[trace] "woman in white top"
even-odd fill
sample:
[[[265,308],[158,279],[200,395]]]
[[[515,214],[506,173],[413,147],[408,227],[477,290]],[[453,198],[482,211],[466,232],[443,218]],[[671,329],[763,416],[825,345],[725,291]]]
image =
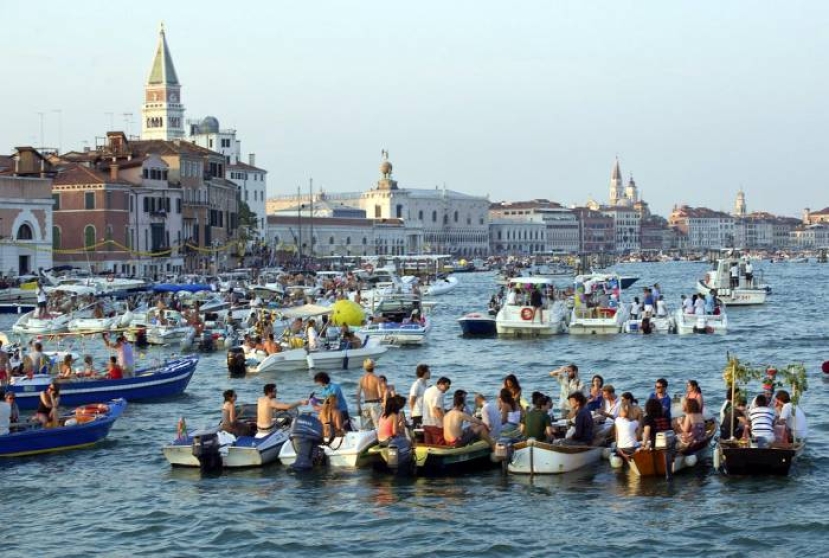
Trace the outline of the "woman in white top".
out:
[[[617,450],[631,452],[635,450],[639,445],[637,438],[638,420],[630,420],[631,408],[627,402],[622,402],[619,411],[619,416],[615,419],[616,443]]]
[[[522,421],[523,409],[514,398],[510,390],[506,388],[502,388],[499,395],[500,403],[502,430],[503,434],[518,430],[519,426]]]
[[[663,295],[660,295],[656,303],[656,317],[667,317],[667,310]]]

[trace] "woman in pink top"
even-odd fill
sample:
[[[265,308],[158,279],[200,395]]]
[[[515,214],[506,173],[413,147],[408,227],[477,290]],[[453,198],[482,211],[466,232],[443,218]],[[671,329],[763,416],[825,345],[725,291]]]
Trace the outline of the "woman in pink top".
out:
[[[384,410],[378,422],[377,430],[379,443],[385,445],[392,438],[399,435],[403,435],[403,428],[401,425],[401,397],[388,397],[385,404]]]
[[[704,408],[703,403],[703,398],[700,386],[696,380],[688,380],[686,387],[686,399],[694,399],[698,402],[699,406],[699,412],[702,413]]]

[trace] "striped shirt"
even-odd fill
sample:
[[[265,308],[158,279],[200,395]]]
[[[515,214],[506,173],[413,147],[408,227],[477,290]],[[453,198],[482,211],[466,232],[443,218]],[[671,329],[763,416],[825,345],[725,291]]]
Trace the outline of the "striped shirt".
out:
[[[774,438],[773,424],[775,417],[774,411],[766,406],[761,407],[754,407],[749,412],[749,416],[751,423],[751,431],[753,436],[758,437]]]

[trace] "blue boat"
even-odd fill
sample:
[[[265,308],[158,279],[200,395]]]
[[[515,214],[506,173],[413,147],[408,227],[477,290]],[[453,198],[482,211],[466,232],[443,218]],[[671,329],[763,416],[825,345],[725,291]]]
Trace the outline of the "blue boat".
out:
[[[129,401],[153,400],[179,395],[184,392],[195,371],[199,358],[195,355],[168,361],[158,367],[137,370],[133,377],[114,380],[108,379],[76,379],[65,381],[58,381],[60,386],[60,404],[67,406],[75,406],[96,403],[102,403],[112,399],[122,398]],[[14,391],[19,409],[37,409],[39,395],[54,379],[47,375],[37,375],[30,379],[18,379],[13,383],[6,387],[6,391]]]
[[[494,317],[480,313],[474,312],[465,315],[457,320],[461,327],[464,336],[492,336],[496,335],[496,321]]]
[[[211,290],[211,286],[207,284],[175,284],[161,283],[153,286],[152,290],[157,293],[176,293],[182,291],[186,291],[192,293]]]
[[[78,409],[70,415],[61,417],[59,426],[46,428],[39,425],[24,425],[20,429],[0,436],[0,457],[16,457],[74,449],[90,446],[106,438],[114,422],[123,412],[127,404],[123,399],[111,400],[105,405],[95,405],[95,409],[83,408]]]

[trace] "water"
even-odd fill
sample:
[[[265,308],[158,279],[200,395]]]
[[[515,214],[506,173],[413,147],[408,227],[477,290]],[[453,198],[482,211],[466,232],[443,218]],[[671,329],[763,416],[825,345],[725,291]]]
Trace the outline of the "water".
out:
[[[577,362],[584,378],[598,372],[619,391],[629,390],[644,400],[658,377],[668,378],[670,393],[682,391],[688,378],[699,380],[709,408],[720,408],[723,389],[721,375],[727,350],[755,363],[804,361],[810,373],[810,389],[802,403],[810,421],[810,444],[789,478],[726,478],[704,466],[678,474],[670,484],[662,479],[639,479],[611,469],[605,461],[595,468],[561,476],[522,478],[493,471],[455,478],[396,479],[368,470],[291,474],[278,464],[261,469],[228,473],[218,478],[201,478],[199,471],[171,469],[161,454],[160,446],[175,435],[178,418],[184,416],[192,428],[217,421],[223,389],[234,388],[241,402],[253,402],[266,382],[277,381],[281,401],[305,398],[315,387],[306,373],[227,379],[223,351],[203,358],[185,396],[168,402],[131,405],[105,442],[89,450],[0,462],[3,484],[0,517],[5,528],[2,556],[74,556],[95,551],[107,556],[328,555],[558,556],[595,555],[721,556],[823,554],[829,504],[825,499],[829,419],[817,411],[828,387],[821,375],[820,362],[829,359],[829,301],[823,292],[829,266],[814,264],[760,264],[775,293],[765,307],[731,310],[727,336],[670,336],[556,337],[548,340],[462,339],[455,319],[466,312],[484,309],[493,289],[492,274],[463,274],[460,287],[441,301],[428,347],[390,350],[378,367],[401,392],[407,392],[419,361],[431,364],[433,382],[442,374],[452,378],[452,387],[495,395],[505,374],[517,373],[526,395],[537,389],[556,396],[559,391],[547,373],[563,363]],[[621,273],[641,276],[638,287],[658,281],[674,306],[708,267],[700,263],[620,265]],[[353,399],[358,371],[331,374]],[[9,332],[13,317],[1,317],[0,328]]]

